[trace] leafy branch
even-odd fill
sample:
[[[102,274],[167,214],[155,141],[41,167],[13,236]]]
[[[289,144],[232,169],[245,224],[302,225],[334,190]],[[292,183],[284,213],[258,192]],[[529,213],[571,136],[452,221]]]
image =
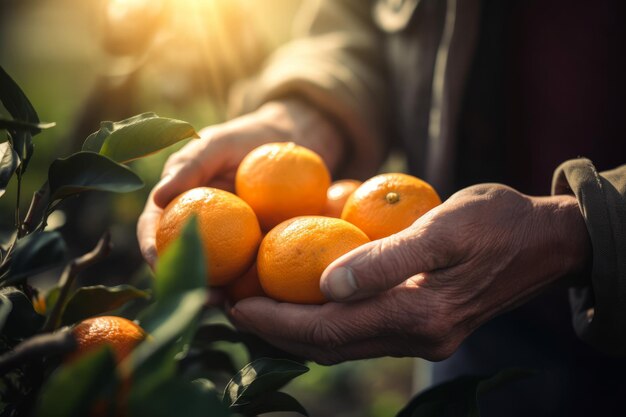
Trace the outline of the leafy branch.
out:
[[[59,282],[60,292],[56,302],[43,328],[43,332],[49,332],[58,328],[61,322],[63,311],[69,296],[71,288],[78,274],[88,267],[93,265],[105,258],[109,253],[112,247],[110,239],[110,235],[107,231],[101,238],[93,250],[71,261],[64,270]]]

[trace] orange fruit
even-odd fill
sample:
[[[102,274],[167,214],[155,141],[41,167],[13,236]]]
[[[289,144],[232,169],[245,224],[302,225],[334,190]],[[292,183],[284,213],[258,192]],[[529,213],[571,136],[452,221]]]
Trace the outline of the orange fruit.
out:
[[[175,198],[164,210],[158,226],[156,237],[157,250],[159,254],[177,237],[189,217],[194,214],[198,217],[198,227],[204,250],[210,284],[216,286],[225,285],[245,272],[253,262],[261,239],[261,233],[258,221],[253,211],[248,204],[235,195],[223,190],[207,187],[200,187],[188,191]]]
[[[432,186],[420,179],[406,174],[398,173],[388,173],[375,176],[366,181],[353,192],[346,203],[342,212],[341,218],[353,224],[366,233],[371,240],[379,239],[398,232],[406,228],[428,211],[442,202]]]
[[[262,241],[257,258],[257,266],[259,278],[262,288],[268,296],[279,301],[306,304],[320,304],[326,301],[320,289],[320,278],[326,267],[334,260],[355,248],[369,241],[366,235],[355,226],[341,219],[319,216],[302,216],[283,222],[270,231]]]
[[[124,318],[115,316],[102,316],[84,320],[79,323],[72,329],[72,333],[76,340],[78,345],[77,350],[72,353],[67,360],[73,361],[88,352],[104,345],[109,345],[112,349],[118,363],[131,353],[135,346],[145,338],[146,334],[143,329],[133,322]]]
[[[265,232],[283,221],[296,216],[321,214],[326,201],[326,191],[330,184],[330,175],[325,164],[319,155],[308,149],[291,142],[281,142],[265,144],[251,151],[241,162],[236,173],[235,183],[236,193],[251,206],[258,218],[262,228]]]
[[[266,295],[259,281],[256,262],[254,263],[250,269],[242,276],[233,281],[226,287],[225,292],[228,299],[231,303],[235,303],[243,299],[258,296],[266,296]]]
[[[46,299],[40,294],[39,294],[33,298],[33,308],[37,313],[41,315],[45,315],[46,311]]]
[[[349,197],[362,183],[361,181],[350,179],[345,179],[343,180],[338,180],[331,184],[327,191],[327,199],[322,215],[332,217],[340,218],[344,205]]]

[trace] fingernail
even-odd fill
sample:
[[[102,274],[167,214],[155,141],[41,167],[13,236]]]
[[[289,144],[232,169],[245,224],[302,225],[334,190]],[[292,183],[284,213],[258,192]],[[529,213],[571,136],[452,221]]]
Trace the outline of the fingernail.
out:
[[[358,290],[356,281],[351,270],[343,267],[338,267],[329,274],[326,281],[326,286],[332,298],[336,300],[339,300],[347,298],[353,295]]]

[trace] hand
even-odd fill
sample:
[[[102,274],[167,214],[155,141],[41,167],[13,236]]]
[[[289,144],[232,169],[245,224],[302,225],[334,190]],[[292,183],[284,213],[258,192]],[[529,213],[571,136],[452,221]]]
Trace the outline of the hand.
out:
[[[582,272],[590,256],[589,237],[577,202],[573,196],[530,197],[502,185],[484,184],[461,190],[400,233],[363,245],[333,262],[325,271],[321,280],[321,289],[332,302],[319,306],[312,306],[278,303],[266,298],[254,298],[241,301],[230,310],[233,321],[243,329],[257,333],[271,343],[287,351],[326,364],[347,360],[383,356],[417,356],[432,360],[448,358],[472,331],[496,315],[519,305],[565,276]]]
[[[236,171],[242,159],[253,149],[265,143],[283,141],[292,141],[316,151],[324,160],[331,170],[336,167],[342,157],[343,147],[342,137],[334,124],[321,113],[304,102],[297,100],[272,101],[256,111],[225,123],[205,128],[200,133],[201,138],[190,142],[179,151],[171,155],[164,167],[161,180],[151,192],[143,212],[139,218],[137,232],[141,252],[152,268],[157,258],[155,243],[156,229],[163,209],[173,198],[187,190],[201,186],[209,186],[233,191]]]

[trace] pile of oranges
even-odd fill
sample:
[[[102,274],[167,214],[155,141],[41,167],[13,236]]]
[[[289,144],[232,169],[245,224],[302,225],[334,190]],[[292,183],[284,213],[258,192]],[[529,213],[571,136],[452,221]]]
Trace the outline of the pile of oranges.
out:
[[[321,157],[311,150],[290,142],[265,144],[251,151],[239,165],[235,180],[236,195],[223,190],[206,187],[195,188],[180,195],[165,208],[157,230],[156,242],[159,254],[178,236],[186,220],[193,215],[197,216],[207,264],[209,285],[224,287],[232,302],[251,296],[264,295],[280,301],[307,304],[320,304],[326,301],[319,288],[320,275],[332,261],[365,243],[397,233],[412,224],[416,219],[441,202],[438,195],[430,185],[415,177],[398,173],[378,175],[362,183],[355,180],[342,180],[331,184],[331,176]]]

